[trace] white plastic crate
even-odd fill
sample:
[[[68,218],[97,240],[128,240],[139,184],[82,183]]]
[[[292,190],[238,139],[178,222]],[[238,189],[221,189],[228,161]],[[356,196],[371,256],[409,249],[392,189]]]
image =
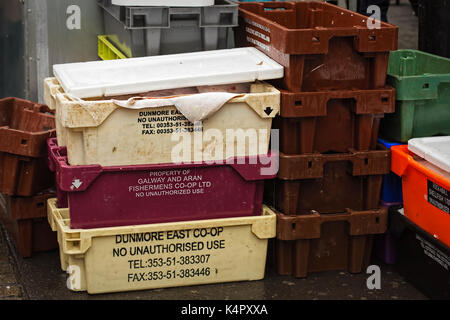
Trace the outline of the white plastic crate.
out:
[[[48,204],[48,219],[53,231],[57,231],[60,248],[61,268],[70,274],[68,282],[70,289],[74,291],[86,291],[91,294],[140,290],[239,281],[259,280],[264,278],[268,239],[276,236],[276,214],[265,206],[261,216],[146,225],[96,229],[70,229],[69,209],[57,209],[55,199],[49,199]]]

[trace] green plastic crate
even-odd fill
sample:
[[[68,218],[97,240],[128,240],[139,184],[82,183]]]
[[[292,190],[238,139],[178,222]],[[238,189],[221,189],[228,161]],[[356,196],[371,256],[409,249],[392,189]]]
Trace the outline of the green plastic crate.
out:
[[[398,50],[390,53],[387,82],[396,89],[396,112],[392,114],[387,114],[381,124],[381,134],[384,138],[392,141],[405,142],[412,138],[440,135],[450,135],[450,59],[445,58],[415,50]]]

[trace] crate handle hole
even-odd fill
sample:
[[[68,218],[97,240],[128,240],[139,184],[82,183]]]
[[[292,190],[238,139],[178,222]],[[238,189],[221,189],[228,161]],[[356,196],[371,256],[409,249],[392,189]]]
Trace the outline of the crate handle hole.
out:
[[[70,246],[69,244],[70,249],[78,248],[80,244],[80,242],[78,241],[77,241],[70,242]]]
[[[376,224],[379,224],[380,223],[380,219],[381,218],[377,217],[375,219]]]
[[[21,142],[22,145],[26,145],[27,144],[27,140],[26,139],[22,139]]]
[[[369,35],[369,41],[376,41],[376,35]]]
[[[423,85],[423,89],[428,89],[429,87],[429,83],[426,83]]]
[[[302,100],[296,100],[295,103],[296,106],[302,106]]]
[[[383,104],[384,103],[388,103],[389,102],[389,98],[387,97],[383,97],[381,99]]]
[[[312,161],[308,161],[308,168],[311,168],[312,166]]]
[[[219,24],[222,25],[228,24],[227,25],[233,24],[233,16],[234,16],[232,12],[222,12],[224,13],[220,13],[220,20]]]
[[[296,223],[292,223],[291,227],[293,228],[291,229],[295,231],[296,227]]]
[[[42,202],[40,202],[35,205],[39,208],[40,208],[44,207],[44,203]]]
[[[132,26],[135,27],[145,27],[146,25],[146,16],[144,15],[138,14],[134,14],[132,20]]]
[[[365,165],[368,165],[369,163],[368,158],[365,158],[364,161]]]
[[[312,42],[320,42],[320,37],[313,36],[312,38]]]

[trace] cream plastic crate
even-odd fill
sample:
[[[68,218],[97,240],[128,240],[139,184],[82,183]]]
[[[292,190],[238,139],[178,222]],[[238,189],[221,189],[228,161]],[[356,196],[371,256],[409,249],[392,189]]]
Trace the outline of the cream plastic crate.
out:
[[[181,115],[174,106],[136,110],[119,107],[110,100],[86,99],[82,103],[67,96],[55,78],[47,78],[45,82],[45,100],[47,105],[56,110],[56,126],[58,145],[67,147],[68,160],[71,165],[85,165],[98,164],[104,166],[173,163],[172,149],[182,141],[172,141],[172,133],[164,126],[164,122],[171,122],[174,128],[181,127],[190,130],[194,129],[194,125]],[[207,133],[209,129],[218,129],[224,139],[210,139],[205,135],[190,133],[191,141],[190,154],[185,151],[183,161],[222,160],[234,156],[252,156],[268,153],[272,120],[280,111],[280,92],[272,86],[263,82],[256,82],[250,85],[249,92],[231,100],[209,118],[202,121],[202,130]],[[139,122],[140,114],[147,111],[167,111],[179,119],[174,121],[159,121],[157,116],[147,117],[147,124],[151,124],[154,128],[143,128],[143,124]],[[236,138],[226,148],[226,130],[235,130]],[[257,138],[244,140],[249,133],[248,129],[256,130]],[[193,138],[202,136],[201,144]],[[245,140],[245,148],[237,148]],[[154,134],[147,134],[152,130]]]
[[[62,269],[69,272],[68,287],[74,291],[86,291],[91,294],[140,290],[227,282],[259,280],[264,278],[268,240],[276,236],[276,214],[265,205],[261,216],[255,217],[234,218],[158,224],[96,229],[70,229],[69,210],[56,208],[56,199],[48,199],[48,220],[53,231],[57,231]]]

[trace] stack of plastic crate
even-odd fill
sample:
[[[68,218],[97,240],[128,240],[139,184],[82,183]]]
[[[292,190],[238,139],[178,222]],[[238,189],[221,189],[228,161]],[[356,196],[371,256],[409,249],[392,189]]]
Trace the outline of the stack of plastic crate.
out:
[[[390,53],[387,83],[396,88],[396,112],[388,115],[381,121],[380,135],[384,138],[379,140],[383,146],[390,149],[394,146],[407,144],[411,138],[450,134],[450,110],[447,105],[450,98],[450,60],[445,58],[414,50],[399,50]],[[382,204],[388,207],[403,204],[402,178],[391,172],[383,179]],[[378,238],[375,243],[377,256],[387,263],[392,264],[396,262],[396,253],[395,242],[390,233]]]
[[[390,149],[394,146],[406,144],[411,138],[450,134],[450,111],[448,104],[450,89],[450,60],[445,58],[414,50],[400,50],[391,52],[389,62],[387,83],[396,89],[396,112],[388,115],[381,121],[380,135],[384,138],[379,140],[383,147]],[[383,178],[382,204],[387,207],[403,204],[402,178],[391,172]],[[395,242],[391,234],[387,233],[386,235],[378,237],[375,242],[375,252],[380,259],[386,263],[392,264],[396,263],[396,253]]]
[[[374,234],[385,233],[387,226],[387,209],[380,206],[380,198],[382,179],[390,170],[390,151],[379,149],[377,143],[380,122],[386,113],[394,113],[395,89],[386,85],[389,51],[397,49],[398,27],[380,22],[377,28],[373,28],[366,17],[330,4],[320,2],[240,3],[239,14],[239,25],[236,39],[238,46],[254,46],[281,64],[285,67],[285,78],[273,82],[281,91],[281,115],[274,120],[274,128],[280,129],[280,169],[275,180],[266,184],[265,198],[278,212],[276,251],[277,270],[281,274],[291,274],[297,277],[304,277],[310,272],[333,270],[347,270],[354,273],[361,272],[369,262]]]
[[[448,102],[450,98],[450,60],[445,58],[414,50],[400,50],[391,52],[389,62],[387,82],[396,89],[396,112],[388,115],[381,121],[380,136],[384,139],[378,139],[384,146],[390,149],[394,146],[407,144],[410,139],[415,138],[450,134],[450,111]],[[382,200],[388,206],[397,205],[403,203],[401,183],[401,178],[392,173],[383,181],[383,193]]]
[[[431,298],[440,299],[448,299],[450,295],[450,273],[449,268],[450,258],[450,136],[435,136],[437,137],[415,138],[408,140],[408,145],[392,146],[392,171],[402,177],[404,208],[391,207],[390,216],[390,233],[394,239],[394,244],[396,251],[396,267],[402,275]]]
[[[62,269],[75,274],[71,280],[71,290],[93,293],[136,290],[220,282],[262,279],[264,275],[268,239],[276,235],[276,216],[263,202],[264,181],[276,176],[276,154],[269,154],[269,142],[272,119],[279,111],[281,93],[271,85],[261,80],[283,77],[283,67],[254,48],[239,48],[161,56],[54,66],[55,78],[45,79],[45,98],[47,103],[56,109],[57,138],[48,140],[50,169],[56,172],[57,199],[49,200],[48,222],[58,234]],[[193,121],[201,107],[210,107],[205,98],[227,96],[223,104],[207,110],[199,121]],[[228,131],[235,133],[228,146]],[[151,107],[145,103],[159,102]]]
[[[54,176],[48,169],[46,163],[46,139],[55,135],[55,118],[47,106],[16,98],[5,98],[0,100],[0,190],[3,202],[0,220],[15,243],[19,253],[24,257],[30,257],[35,252],[51,250],[57,247],[56,237],[51,231],[46,221],[46,200],[55,196],[54,190],[50,190],[54,185]]]
[[[104,22],[106,35],[98,36],[99,46],[99,56],[104,60],[180,53],[233,48],[234,44],[234,36],[232,28],[237,26],[238,4],[230,0],[170,0],[166,1],[154,0],[97,0],[104,13]]]
[[[384,139],[397,142],[392,147],[392,170],[399,180],[388,180],[385,185],[387,189],[397,190],[390,195],[400,192],[404,208],[392,207],[390,231],[380,247],[381,257],[389,257],[388,252],[395,252],[393,261],[401,274],[428,295],[433,298],[448,299],[450,279],[448,268],[450,259],[449,219],[450,169],[449,147],[450,123],[450,59],[415,50],[399,50],[391,53],[388,72],[388,82],[396,88],[396,112],[386,117],[381,124],[381,134]]]

